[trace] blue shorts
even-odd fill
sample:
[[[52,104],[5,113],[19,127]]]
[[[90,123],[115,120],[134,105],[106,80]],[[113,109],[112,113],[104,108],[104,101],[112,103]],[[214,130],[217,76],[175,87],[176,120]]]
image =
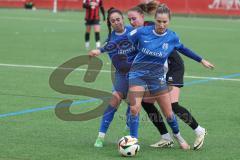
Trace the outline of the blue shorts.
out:
[[[128,74],[121,73],[117,72],[115,72],[115,79],[113,81],[113,87],[112,91],[114,92],[115,91],[122,93],[124,99],[125,98],[127,97],[129,87]]]
[[[147,76],[149,77],[143,76],[139,76],[141,77],[137,77],[129,79],[129,86],[141,86],[145,88],[145,90],[149,91],[151,95],[152,94],[157,94],[161,92],[167,91],[168,90],[168,86],[166,82],[166,79],[164,78],[151,77]]]

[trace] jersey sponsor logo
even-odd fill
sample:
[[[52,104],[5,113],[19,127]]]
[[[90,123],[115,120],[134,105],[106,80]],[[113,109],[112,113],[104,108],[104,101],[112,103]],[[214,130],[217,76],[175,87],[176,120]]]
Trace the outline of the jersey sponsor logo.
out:
[[[134,46],[130,47],[132,48],[124,49],[122,49],[118,50],[118,54],[128,54],[136,50]]]
[[[163,56],[162,52],[158,52],[150,51],[150,50],[146,48],[143,48],[141,49],[142,53],[153,56],[159,57],[163,57]]]

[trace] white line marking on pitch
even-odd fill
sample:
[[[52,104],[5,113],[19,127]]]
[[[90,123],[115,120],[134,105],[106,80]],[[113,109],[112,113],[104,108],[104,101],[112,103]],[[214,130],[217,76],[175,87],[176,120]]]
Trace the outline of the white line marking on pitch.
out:
[[[44,69],[51,69],[53,70],[58,68],[56,67],[50,66],[46,66],[32,65],[28,65],[12,64],[8,64],[0,63],[0,67],[6,67],[21,68],[29,68]],[[196,79],[201,79],[216,80],[232,81],[240,81],[240,79],[227,78],[211,77],[194,76],[184,76],[185,78]],[[99,72],[109,73],[112,71],[106,70],[102,70]],[[86,69],[82,69],[78,68],[74,70],[81,71],[86,71]],[[71,68],[59,68],[62,69],[73,69]]]

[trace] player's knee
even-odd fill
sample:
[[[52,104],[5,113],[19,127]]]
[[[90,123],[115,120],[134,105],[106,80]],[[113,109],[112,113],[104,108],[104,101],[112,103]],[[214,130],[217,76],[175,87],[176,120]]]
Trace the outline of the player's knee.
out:
[[[130,109],[130,111],[131,115],[135,115],[134,116],[138,115],[139,111],[139,107],[135,106],[132,106]]]
[[[118,99],[114,97],[114,98],[111,99],[109,103],[110,103],[110,105],[117,108],[121,102],[122,101]]]
[[[113,95],[110,101],[110,104],[113,106],[117,106],[121,103],[122,97],[122,95],[116,92],[114,93],[113,94]]]

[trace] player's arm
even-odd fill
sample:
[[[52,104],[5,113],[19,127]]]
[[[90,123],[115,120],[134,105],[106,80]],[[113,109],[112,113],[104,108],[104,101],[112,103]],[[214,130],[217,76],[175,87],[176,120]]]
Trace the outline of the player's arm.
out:
[[[182,44],[178,46],[175,48],[175,49],[184,55],[198,62],[201,62],[203,58],[188,48],[186,47]]]
[[[103,21],[105,21],[106,20],[104,7],[102,6],[101,5],[100,9],[103,16]]]
[[[96,49],[89,51],[88,55],[92,57],[95,57],[101,54],[106,52],[110,52],[118,48],[117,47],[118,45],[114,42],[116,41],[108,41],[103,45],[103,47],[98,48],[100,49]],[[120,38],[119,40],[121,40]]]
[[[201,57],[197,54],[183,45],[182,45],[179,47],[175,49],[184,55],[196,61],[201,63],[204,67],[212,69],[214,68],[214,65],[209,62]]]
[[[107,41],[104,46],[100,48],[101,53],[105,52],[109,52],[112,51],[112,50],[117,48],[117,46],[126,43],[124,44],[128,43],[135,44],[138,42],[140,31],[137,29],[135,29],[133,30],[126,35],[122,36],[110,41]]]
[[[90,51],[89,54],[91,56],[97,56],[101,54],[102,53],[106,52],[110,52],[114,50],[115,49],[117,49],[118,45],[120,45],[127,42],[128,43],[134,44],[136,43],[138,39],[139,33],[137,30],[138,29],[135,29],[133,30],[129,33],[128,34],[117,38],[113,40],[106,40],[105,44],[101,48]]]
[[[196,61],[201,63],[204,67],[212,69],[214,68],[214,65],[209,62],[208,61],[204,59],[193,51],[183,45],[178,38],[177,36],[176,40],[175,49],[184,55]]]
[[[88,55],[91,57],[95,57],[101,54],[102,53],[110,51],[116,48],[116,45],[109,46],[113,43],[109,42],[109,39],[107,39],[104,44],[103,47],[97,48],[99,49],[94,49],[88,52]],[[111,48],[113,49],[110,49]]]
[[[105,21],[106,17],[105,16],[105,10],[103,6],[103,2],[101,1],[100,0],[100,5],[99,5],[101,13],[102,13],[103,17],[103,21]]]

